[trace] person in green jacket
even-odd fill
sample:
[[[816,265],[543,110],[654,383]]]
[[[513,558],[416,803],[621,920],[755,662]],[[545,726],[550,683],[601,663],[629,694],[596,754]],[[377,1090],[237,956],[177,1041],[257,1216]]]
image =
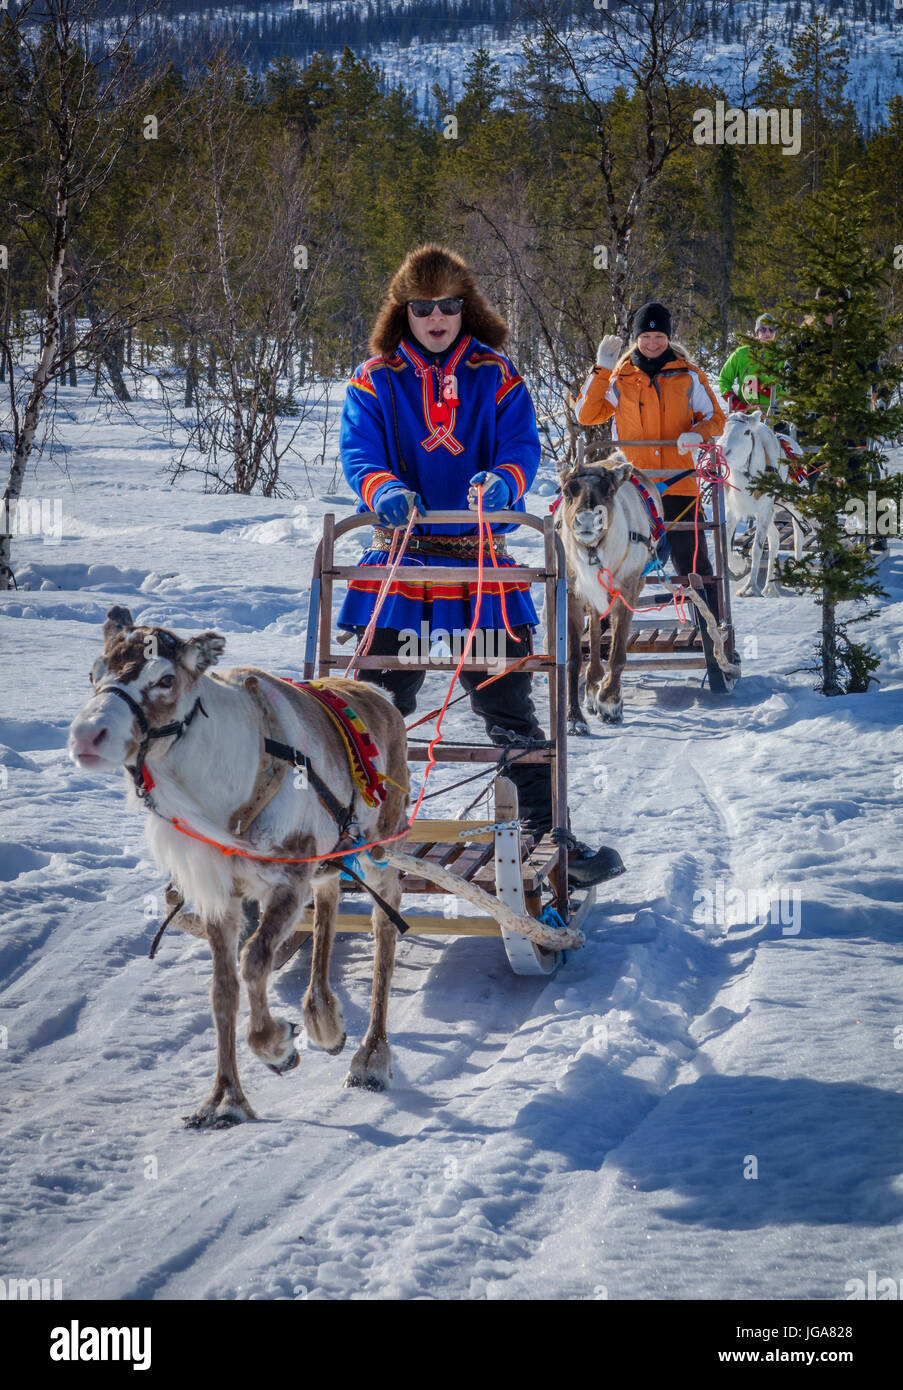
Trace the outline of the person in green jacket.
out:
[[[764,416],[776,414],[775,408],[779,392],[778,379],[782,368],[773,349],[776,332],[775,321],[772,315],[763,312],[757,319],[755,325],[755,337],[762,345],[761,352],[744,344],[736,349],[726,361],[719,374],[719,388],[731,411],[748,412],[760,408]]]

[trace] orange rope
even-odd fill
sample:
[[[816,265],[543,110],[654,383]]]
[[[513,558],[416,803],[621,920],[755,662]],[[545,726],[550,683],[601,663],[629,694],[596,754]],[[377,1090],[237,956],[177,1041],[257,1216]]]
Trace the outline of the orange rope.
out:
[[[355,661],[368,654],[375,633],[377,617],[388,596],[389,590],[403,558],[414,523],[415,508],[412,504],[407,524],[397,557],[395,557],[395,547],[398,542],[399,528],[394,528],[390,549],[387,559],[388,570],[378,591],[371,617],[351,660],[346,670],[349,679],[356,680]]]
[[[518,641],[510,626],[507,615],[504,585],[499,585],[499,594],[504,625],[506,632],[513,641]],[[490,524],[485,522],[486,538],[493,567],[497,569],[505,567],[499,566],[495,551],[492,532]],[[478,534],[479,550],[482,557],[482,528]],[[479,495],[479,501],[482,502],[482,486]]]

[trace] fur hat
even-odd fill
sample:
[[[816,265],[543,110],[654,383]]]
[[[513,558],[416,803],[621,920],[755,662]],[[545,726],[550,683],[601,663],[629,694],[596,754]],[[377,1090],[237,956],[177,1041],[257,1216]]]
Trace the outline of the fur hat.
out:
[[[671,317],[667,308],[661,304],[655,301],[644,304],[636,313],[633,320],[633,335],[635,339],[645,332],[658,332],[663,333],[670,339],[672,332]]]
[[[369,339],[370,350],[375,355],[388,356],[396,350],[402,337],[410,334],[407,313],[407,302],[419,298],[461,297],[464,301],[462,311],[462,330],[494,349],[502,348],[508,336],[508,328],[501,316],[494,310],[477,287],[473,273],[462,258],[446,247],[431,242],[410,251],[393,277],[387,294],[380,308]]]

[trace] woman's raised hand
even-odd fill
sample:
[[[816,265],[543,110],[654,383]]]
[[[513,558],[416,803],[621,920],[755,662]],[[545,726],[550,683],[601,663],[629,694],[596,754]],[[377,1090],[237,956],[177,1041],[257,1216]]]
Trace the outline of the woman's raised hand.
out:
[[[613,369],[621,352],[623,345],[622,339],[616,335],[606,335],[599,344],[596,356],[596,364],[602,368]]]

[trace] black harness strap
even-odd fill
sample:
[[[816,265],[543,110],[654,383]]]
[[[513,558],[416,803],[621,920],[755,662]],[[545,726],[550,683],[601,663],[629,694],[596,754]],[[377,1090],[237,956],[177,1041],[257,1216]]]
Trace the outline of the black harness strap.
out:
[[[188,714],[181,721],[173,721],[166,725],[155,729],[150,728],[142,708],[128,692],[116,685],[111,685],[106,687],[100,686],[95,693],[99,695],[112,693],[120,697],[128,705],[137,721],[143,737],[139,747],[135,766],[127,768],[133,780],[137,794],[146,800],[146,791],[143,781],[143,772],[146,755],[151,742],[159,739],[173,737],[177,740],[182,737],[199,711],[205,718],[209,717],[199,696]]]
[[[168,915],[163,922],[155,935],[149,951],[149,958],[154,959],[161,940],[169,924],[181,909],[184,905],[184,897],[180,896],[176,905]]]
[[[359,887],[369,894],[397,929],[400,934],[405,934],[409,929],[409,925],[405,920],[376,890],[371,887],[348,865],[347,861],[342,860],[342,869]]]
[[[307,756],[293,747],[269,738],[265,738],[264,745],[266,752],[272,756],[302,769],[318,797],[337,824],[341,838],[345,836],[354,818],[354,786],[352,785],[351,799],[347,807],[343,806],[312,766]]]

